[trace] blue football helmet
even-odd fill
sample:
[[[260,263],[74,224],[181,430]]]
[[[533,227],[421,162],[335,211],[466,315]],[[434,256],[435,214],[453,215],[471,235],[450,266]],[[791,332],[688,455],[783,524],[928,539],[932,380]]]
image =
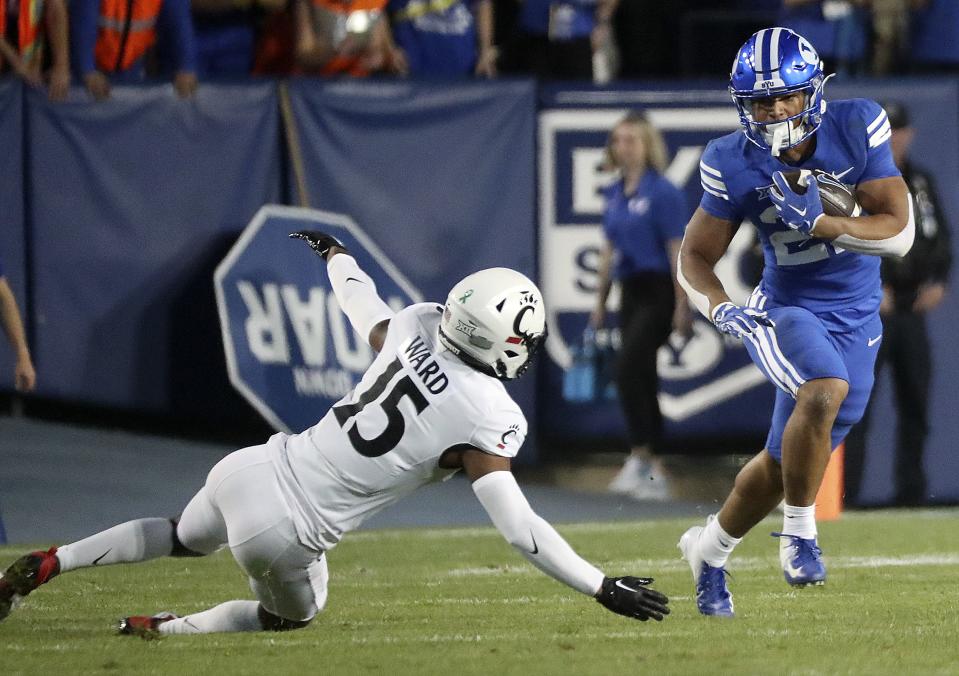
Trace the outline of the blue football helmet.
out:
[[[737,53],[730,75],[729,91],[737,107],[745,135],[755,144],[777,156],[784,150],[795,146],[807,139],[819,128],[826,110],[826,103],[823,97],[823,88],[828,77],[824,76],[822,62],[813,46],[804,38],[787,28],[775,27],[761,30],[752,35]],[[806,97],[804,108],[801,112],[784,120],[763,123],[753,120],[752,104],[754,100],[791,93],[799,91],[804,92]]]

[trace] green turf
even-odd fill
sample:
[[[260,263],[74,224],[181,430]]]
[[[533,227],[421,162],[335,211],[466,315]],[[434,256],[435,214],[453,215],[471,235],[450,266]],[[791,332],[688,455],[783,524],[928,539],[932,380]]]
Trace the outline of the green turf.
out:
[[[266,674],[565,674],[959,674],[959,511],[936,510],[847,514],[841,521],[821,525],[820,538],[830,571],[826,587],[793,591],[784,584],[778,565],[777,542],[765,534],[779,526],[777,519],[762,523],[738,549],[730,566],[738,618],[731,620],[702,618],[696,612],[688,568],[679,560],[675,544],[688,521],[668,521],[560,526],[559,530],[584,555],[612,574],[653,574],[657,587],[672,597],[673,614],[662,623],[641,623],[612,615],[595,603],[532,569],[490,529],[401,530],[358,532],[330,553],[331,585],[327,609],[306,629],[291,633],[168,637],[150,642],[112,635],[112,625],[119,616],[169,610],[184,614],[233,598],[250,598],[244,579],[227,552],[204,559],[165,559],[143,564],[78,571],[58,578],[32,595],[0,625],[0,674]],[[0,548],[0,565],[6,566],[23,548]]]

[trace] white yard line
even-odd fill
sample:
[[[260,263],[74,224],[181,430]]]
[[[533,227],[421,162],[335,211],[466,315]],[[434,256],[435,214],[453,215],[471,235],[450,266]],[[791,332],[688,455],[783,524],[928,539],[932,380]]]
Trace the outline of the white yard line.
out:
[[[959,553],[928,553],[930,554],[895,556],[870,556],[824,557],[828,569],[846,569],[892,567],[931,566],[950,566],[959,565]],[[612,561],[604,565],[610,569],[640,569],[654,572],[684,570],[688,568],[688,564],[677,558],[672,559],[641,559]],[[529,575],[540,574],[531,566],[517,565],[498,567],[466,567],[453,569],[445,573],[451,577],[475,577],[510,575]],[[734,557],[729,562],[728,569],[734,574],[738,571],[778,568],[779,564],[775,557]]]

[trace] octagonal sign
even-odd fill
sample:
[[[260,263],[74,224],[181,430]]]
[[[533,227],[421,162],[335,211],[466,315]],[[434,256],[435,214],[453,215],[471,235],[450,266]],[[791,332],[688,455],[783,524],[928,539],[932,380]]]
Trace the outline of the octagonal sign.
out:
[[[217,269],[213,278],[230,381],[238,390],[276,430],[300,432],[316,423],[328,409],[354,387],[374,357],[371,347],[356,335],[332,292],[323,261],[302,241],[288,238],[289,233],[300,230],[320,230],[340,239],[376,284],[379,295],[395,310],[421,300],[421,295],[349,216],[310,209],[270,205],[261,207]]]

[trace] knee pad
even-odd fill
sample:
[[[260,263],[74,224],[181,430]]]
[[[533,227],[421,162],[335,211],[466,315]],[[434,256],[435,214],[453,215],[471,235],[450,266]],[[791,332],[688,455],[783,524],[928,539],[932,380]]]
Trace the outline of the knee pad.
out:
[[[264,630],[280,632],[281,631],[287,631],[304,628],[311,622],[312,618],[304,620],[291,620],[277,616],[266,610],[261,603],[258,607],[258,618]]]
[[[175,557],[202,557],[204,554],[190,549],[183,545],[178,536],[177,529],[179,517],[169,519],[172,526],[172,531],[171,535],[172,539],[172,548],[170,556]]]

